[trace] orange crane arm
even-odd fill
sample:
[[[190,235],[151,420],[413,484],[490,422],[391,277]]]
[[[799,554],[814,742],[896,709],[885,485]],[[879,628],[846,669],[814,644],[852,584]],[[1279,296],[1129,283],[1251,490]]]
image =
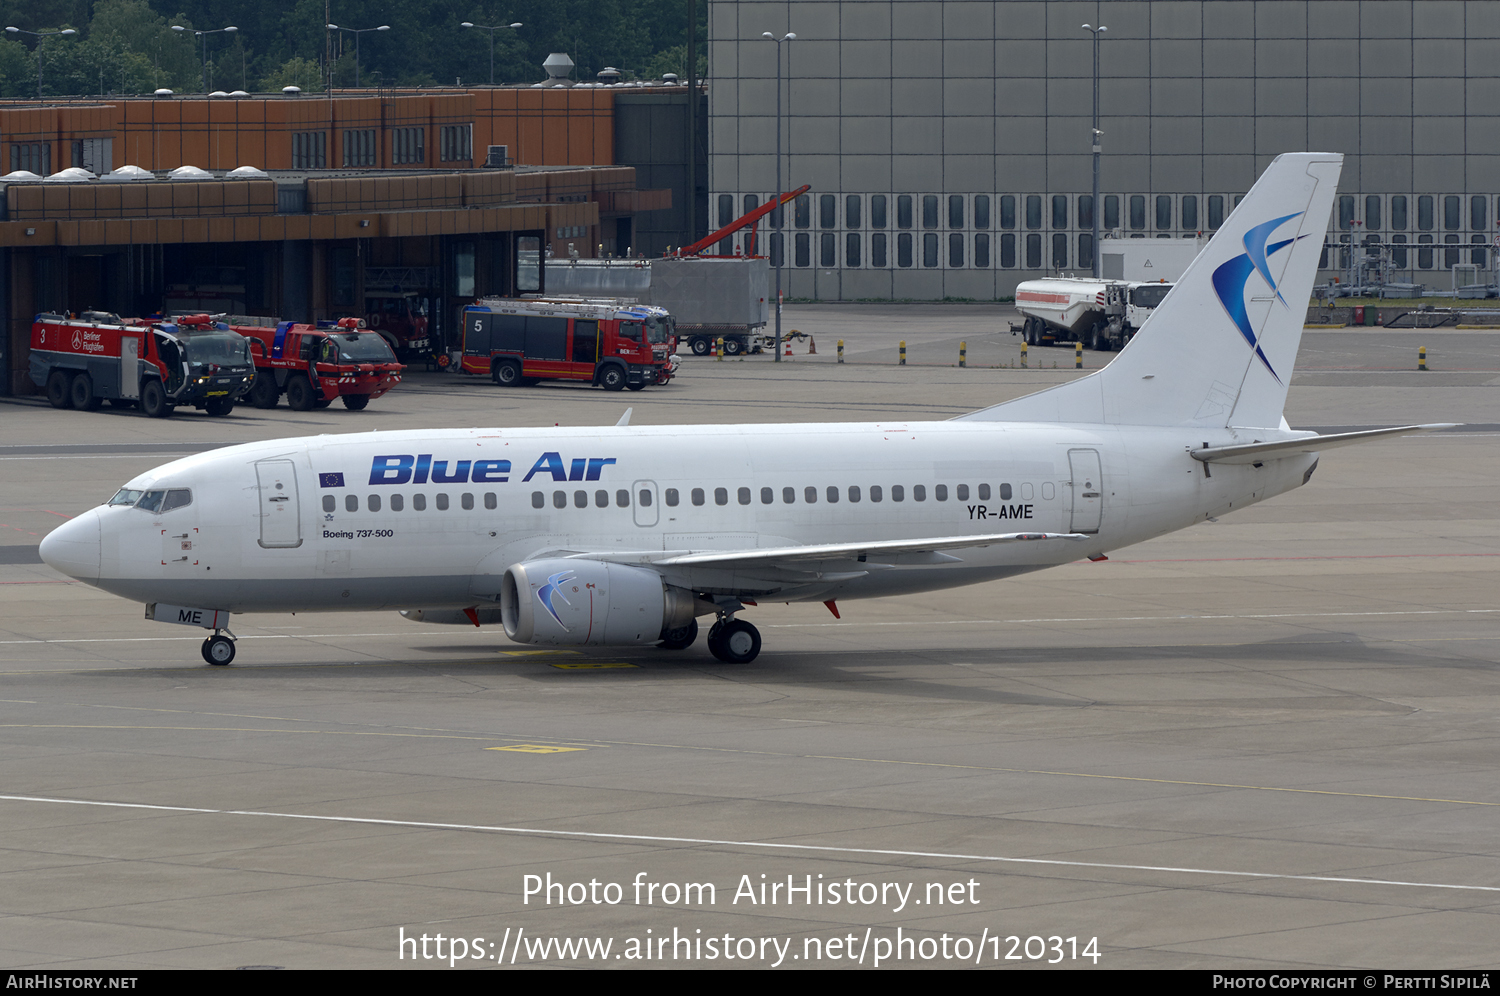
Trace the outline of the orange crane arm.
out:
[[[779,198],[771,200],[697,242],[678,250],[676,255],[683,256],[697,255],[717,242],[733,234],[743,228],[754,225],[763,217],[778,206],[786,204],[810,190],[810,185],[804,185],[793,191],[782,194]]]

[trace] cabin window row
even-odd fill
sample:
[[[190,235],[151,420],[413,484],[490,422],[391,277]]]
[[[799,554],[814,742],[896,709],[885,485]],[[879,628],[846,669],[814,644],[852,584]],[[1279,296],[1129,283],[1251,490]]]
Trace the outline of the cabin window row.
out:
[[[368,495],[364,503],[366,511],[377,512],[388,506],[390,511],[400,512],[406,509],[406,497],[399,492],[386,495],[376,494]],[[451,507],[451,499],[448,493],[438,493],[433,496],[433,505],[437,511],[448,511]],[[359,496],[351,493],[344,496],[344,510],[348,512],[360,512],[361,503]],[[426,493],[411,494],[411,510],[424,512],[428,507]],[[466,511],[476,508],[476,496],[472,493],[463,493],[458,496],[459,507]],[[336,496],[326,493],[322,498],[322,510],[327,513],[336,512],[338,504]],[[494,511],[498,506],[497,496],[493,491],[482,495],[483,508]]]

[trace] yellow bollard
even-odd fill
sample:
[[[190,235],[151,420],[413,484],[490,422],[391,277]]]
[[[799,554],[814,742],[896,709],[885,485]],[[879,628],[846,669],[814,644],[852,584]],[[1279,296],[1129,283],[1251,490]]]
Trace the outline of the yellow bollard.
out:
[[[1083,359],[1082,355],[1083,351],[1083,346],[1081,341],[1076,343],[1075,344],[1075,369],[1083,369]]]
[[[1428,370],[1426,356],[1426,348],[1425,345],[1419,348],[1419,371],[1424,371]]]
[[[837,344],[837,362],[840,364],[844,363],[844,342],[841,338]]]
[[[716,341],[716,358],[718,361],[722,361],[724,354],[724,341],[723,337],[718,337]]]
[[[1024,340],[1021,345],[1020,362],[1021,369],[1027,369],[1028,353],[1028,345]]]
[[[959,355],[959,368],[966,368],[966,341],[961,341]]]
[[[899,349],[899,361],[898,365],[906,365],[906,341],[901,339]]]

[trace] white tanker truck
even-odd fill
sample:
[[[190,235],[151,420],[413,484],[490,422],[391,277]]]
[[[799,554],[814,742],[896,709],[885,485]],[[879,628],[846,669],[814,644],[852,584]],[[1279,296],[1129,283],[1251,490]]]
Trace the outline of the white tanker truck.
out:
[[[1102,351],[1122,348],[1161,302],[1174,285],[1164,281],[1150,282],[1070,277],[1057,277],[1025,281],[1017,285],[1015,301],[1025,321],[1011,330],[1023,333],[1029,345],[1049,345],[1061,342],[1082,342],[1087,348]]]

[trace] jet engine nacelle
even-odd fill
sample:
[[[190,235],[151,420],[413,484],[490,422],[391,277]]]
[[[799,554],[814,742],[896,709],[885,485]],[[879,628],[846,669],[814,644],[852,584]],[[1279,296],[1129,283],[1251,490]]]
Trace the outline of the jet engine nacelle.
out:
[[[648,644],[660,641],[664,632],[686,627],[702,607],[692,592],[666,584],[661,575],[647,568],[583,559],[552,559],[517,563],[506,571],[501,584],[501,617],[508,638],[521,643],[561,645],[615,645]]]

